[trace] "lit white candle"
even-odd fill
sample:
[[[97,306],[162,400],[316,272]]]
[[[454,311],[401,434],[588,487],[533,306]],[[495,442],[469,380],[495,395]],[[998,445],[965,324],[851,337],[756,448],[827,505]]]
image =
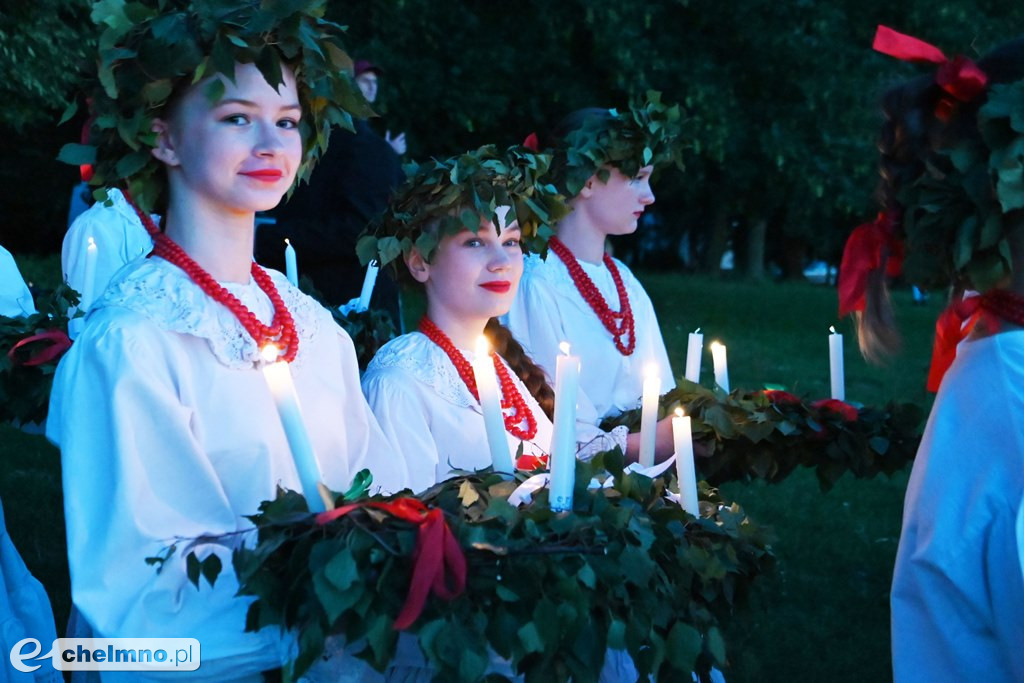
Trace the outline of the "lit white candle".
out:
[[[285,239],[285,255],[286,277],[293,286],[298,287],[298,282],[297,257],[296,252],[289,239]]]
[[[714,375],[716,384],[727,394],[730,390],[728,372],[726,346],[716,341],[711,343],[710,347],[713,359]]]
[[[379,270],[379,265],[376,260],[372,260],[368,264],[363,283],[356,312],[363,312],[368,310],[372,296]]]
[[[580,366],[580,358],[570,354],[570,345],[563,341],[560,345],[561,353],[556,360],[555,385],[555,398],[552,441],[550,457],[550,504],[553,510],[571,510],[573,505],[573,492],[575,481],[576,449],[576,416]]]
[[[642,396],[641,430],[640,435],[639,464],[643,467],[650,467],[654,465],[657,422],[661,383],[661,379],[657,372],[657,365],[649,364],[645,369]]]
[[[703,336],[700,332],[700,328],[697,329],[688,335],[688,340],[685,370],[685,378],[690,381],[695,383],[699,383],[702,357],[703,343]]]
[[[672,420],[677,476],[679,486],[680,504],[686,511],[695,516],[699,515],[691,426],[691,418],[684,415],[682,408],[676,408],[676,415]]]
[[[481,335],[478,339],[473,364],[473,369],[485,424],[486,433],[494,470],[498,472],[513,473],[514,469],[500,402],[500,395],[493,359],[490,354],[490,346],[485,336]]]
[[[303,420],[298,398],[288,363],[277,360],[280,350],[272,344],[267,344],[262,351],[265,362],[262,369],[282,423],[283,427],[301,483],[303,494],[307,501],[310,511],[318,513],[333,507],[332,501],[321,481],[321,472],[307,431]]]
[[[844,356],[843,355],[843,338],[842,334],[837,333],[834,326],[830,327],[829,344],[831,393],[832,399],[845,400]]]

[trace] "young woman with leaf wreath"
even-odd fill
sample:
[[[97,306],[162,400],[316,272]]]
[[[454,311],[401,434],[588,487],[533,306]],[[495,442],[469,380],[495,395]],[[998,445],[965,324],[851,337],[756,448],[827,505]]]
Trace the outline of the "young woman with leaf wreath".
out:
[[[553,149],[552,180],[569,201],[571,212],[558,224],[557,233],[548,243],[546,257],[536,254],[527,259],[521,290],[506,319],[509,329],[543,368],[553,374],[560,343],[567,342],[581,359],[581,394],[594,405],[598,420],[635,408],[639,404],[645,371],[652,366],[662,378],[662,393],[676,386],[651,299],[627,267],[604,252],[607,237],[634,233],[646,208],[656,200],[649,182],[655,166],[679,159],[680,109],[662,105],[658,94],[649,92],[648,101],[627,111],[585,109],[567,116],[553,131],[546,142]],[[659,424],[656,451],[661,458],[672,452],[671,423],[666,419]]]
[[[899,681],[1024,681],[1024,581],[1018,555],[1023,539],[1018,534],[1024,487],[1024,215],[1022,103],[1024,99],[1024,39],[1003,45],[976,62],[961,56],[949,60],[936,47],[880,26],[874,42],[877,50],[902,59],[938,64],[938,71],[894,87],[882,98],[885,120],[880,141],[883,209],[902,218],[894,227],[897,238],[906,240],[905,272],[912,283],[935,287],[955,286],[952,303],[939,321],[931,380],[939,388],[910,477],[891,593],[894,680]],[[884,278],[869,278],[862,341],[869,353],[896,335],[892,325],[869,309],[885,301]],[[963,299],[966,288],[981,294]]]
[[[413,490],[423,490],[452,476],[453,470],[477,470],[491,464],[477,386],[471,365],[480,335],[488,336],[499,381],[510,453],[523,451],[522,467],[532,469],[543,462],[550,450],[553,392],[542,369],[533,362],[496,318],[509,310],[522,274],[524,248],[538,248],[549,228],[566,210],[559,195],[543,181],[551,157],[517,147],[501,153],[491,145],[472,152],[419,166],[398,193],[372,235],[361,239],[362,259],[377,258],[383,263],[396,262],[400,277],[423,286],[428,307],[418,331],[393,339],[378,352],[364,374],[363,388],[381,426],[404,455]],[[608,435],[590,424],[596,416],[580,423],[577,439],[588,453],[630,447],[624,427]]]
[[[119,273],[90,311],[83,333],[57,369],[47,433],[61,448],[73,603],[91,631],[101,637],[196,637],[202,644],[202,667],[189,680],[260,680],[260,671],[276,669],[292,658],[293,639],[272,628],[246,633],[248,598],[236,597],[237,578],[228,571],[212,586],[190,586],[182,552],[147,566],[173,539],[228,535],[240,542],[262,500],[274,499],[276,486],[300,489],[299,478],[275,403],[261,370],[269,355],[289,363],[309,436],[327,486],[342,490],[364,466],[378,474],[375,484],[393,492],[406,486],[401,460],[380,465],[393,451],[361,395],[353,343],[323,308],[291,286],[280,273],[264,271],[252,262],[254,214],[277,205],[298,174],[306,173],[327,140],[330,122],[343,123],[360,101],[344,71],[347,61],[335,25],[323,20],[323,0],[293,3],[223,0],[195,4],[181,0],[95,4],[92,19],[105,28],[100,40],[99,87],[92,95],[97,182],[122,185],[155,238],[151,257]],[[199,545],[197,555],[229,566],[232,548],[221,540]],[[153,226],[146,211],[159,207],[163,227]]]

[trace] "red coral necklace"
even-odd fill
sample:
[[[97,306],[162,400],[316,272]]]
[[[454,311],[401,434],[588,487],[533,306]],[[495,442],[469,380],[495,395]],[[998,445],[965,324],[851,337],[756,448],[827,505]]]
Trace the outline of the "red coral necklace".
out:
[[[499,381],[502,395],[501,405],[506,430],[514,436],[522,440],[532,440],[537,434],[537,421],[526,401],[518,390],[507,369],[497,354],[491,353]],[[420,321],[419,330],[446,353],[471,394],[479,401],[479,395],[474,374],[471,364],[455,346],[447,335],[425,315]],[[524,430],[521,425],[525,421],[526,425]]]
[[[250,273],[259,287],[269,298],[273,306],[274,313],[271,326],[266,326],[233,294],[221,285],[177,244],[157,227],[150,216],[136,205],[127,192],[123,191],[125,198],[132,207],[153,239],[155,248],[152,253],[181,268],[207,295],[230,310],[262,350],[267,344],[273,344],[281,349],[280,361],[291,362],[296,358],[299,344],[293,319],[269,274],[253,261]]]
[[[635,323],[628,296],[620,273],[611,257],[607,254],[603,254],[603,263],[608,269],[615,284],[619,299],[619,312],[612,311],[591,278],[585,273],[576,258],[556,236],[549,240],[549,247],[564,263],[579,293],[597,315],[612,337],[616,348],[622,355],[627,356],[632,354],[636,347]]]

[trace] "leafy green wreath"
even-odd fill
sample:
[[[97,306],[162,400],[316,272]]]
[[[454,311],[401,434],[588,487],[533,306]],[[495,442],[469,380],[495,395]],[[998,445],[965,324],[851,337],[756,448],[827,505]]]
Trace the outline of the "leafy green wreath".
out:
[[[577,464],[574,508],[571,514],[552,512],[544,488],[528,504],[515,508],[507,498],[519,482],[486,472],[446,480],[416,498],[440,511],[469,563],[464,592],[452,600],[429,599],[420,615],[405,632],[415,636],[439,680],[467,682],[484,680],[490,649],[530,680],[597,680],[608,648],[627,651],[643,679],[689,680],[692,670],[703,674],[726,663],[725,643],[718,626],[741,605],[753,580],[774,565],[769,533],[747,517],[738,505],[724,503],[714,490],[702,487],[699,519],[665,498],[671,474],[655,478],[624,472],[622,454],[615,450]],[[418,526],[380,509],[403,495],[386,499],[349,494],[339,504],[357,504],[350,513],[321,525],[309,514],[302,495],[288,491],[261,505],[260,513],[251,517],[259,532],[256,546],[237,548],[232,559],[242,595],[256,596],[247,616],[247,631],[275,625],[298,630],[300,651],[291,673],[296,679],[322,654],[327,635],[343,635],[347,651],[381,671],[392,661],[399,632],[394,626],[414,573]],[[189,576],[197,586],[201,576],[213,584],[222,568],[215,554],[201,560],[186,548]],[[592,476],[614,477],[612,487],[587,489]],[[168,555],[150,561],[162,565]]]
[[[344,28],[323,18],[327,0],[200,0],[99,0],[93,4],[91,19],[103,31],[99,39],[98,71],[87,97],[92,115],[89,144],[65,144],[58,158],[66,163],[95,165],[91,183],[100,187],[126,184],[134,200],[147,212],[155,208],[165,187],[161,164],[149,153],[155,142],[151,124],[179,87],[219,74],[233,81],[235,63],[254,63],[271,86],[281,84],[284,64],[294,67],[303,113],[299,128],[302,133],[304,160],[298,176],[306,180],[317,158],[326,148],[332,124],[353,130],[352,117],[373,115],[351,76],[353,65],[339,37]],[[214,101],[223,94],[224,83],[215,78],[207,84],[207,97]],[[70,119],[77,106],[74,102],[62,119]]]
[[[884,407],[859,406],[832,399],[809,402],[786,391],[773,389],[752,391],[734,390],[729,394],[709,389],[680,377],[676,387],[660,399],[660,417],[670,415],[676,407],[683,407],[691,417],[694,441],[704,445],[707,457],[698,457],[695,461],[698,477],[715,486],[728,482],[761,479],[771,483],[781,482],[798,466],[814,469],[822,489],[827,490],[848,471],[858,478],[872,478],[881,473],[889,475],[901,470],[914,459],[919,443],[923,412],[916,404],[893,402]],[[639,430],[641,411],[636,409],[607,420],[601,425],[605,430],[625,424],[633,431]]]
[[[908,242],[905,271],[912,280],[925,286],[944,287],[958,277],[964,277],[971,286],[980,291],[986,291],[1011,274],[1011,259],[1007,236],[1010,227],[1007,216],[1024,208],[1024,105],[1024,80],[1007,84],[994,84],[987,91],[987,101],[978,109],[977,120],[980,137],[965,139],[927,161],[925,173],[899,193],[898,200],[904,208],[903,226]]]
[[[657,167],[671,163],[683,169],[684,129],[685,120],[678,105],[669,106],[661,102],[660,92],[648,91],[644,101],[633,102],[627,111],[607,110],[607,116],[596,115],[587,117],[581,126],[565,135],[555,149],[552,176],[556,185],[568,197],[575,197],[595,173],[604,183],[608,177],[607,165],[617,168],[627,177],[634,178],[642,167],[649,165]]]
[[[376,259],[382,266],[415,248],[430,259],[442,237],[466,229],[477,232],[482,216],[498,226],[517,220],[521,230],[524,250],[538,251],[554,233],[552,226],[569,211],[555,187],[545,180],[551,161],[551,156],[517,146],[501,151],[492,144],[454,157],[406,166],[407,180],[397,191],[387,210],[357,243],[357,254],[364,264]],[[498,207],[511,207],[505,215],[499,215]]]

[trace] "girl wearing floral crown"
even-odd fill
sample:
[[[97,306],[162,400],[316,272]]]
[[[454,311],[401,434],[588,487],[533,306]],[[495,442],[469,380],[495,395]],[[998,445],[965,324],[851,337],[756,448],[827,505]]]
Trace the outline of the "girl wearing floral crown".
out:
[[[477,386],[472,367],[481,334],[495,351],[493,357],[505,411],[503,415],[511,454],[522,448],[527,468],[539,463],[550,451],[553,393],[544,375],[496,318],[506,312],[516,294],[523,267],[523,244],[535,244],[565,209],[553,188],[539,181],[548,168],[549,157],[516,147],[502,155],[492,146],[443,161],[433,161],[419,167],[399,192],[374,235],[360,241],[365,256],[387,262],[402,256],[399,275],[424,287],[428,309],[417,331],[394,339],[379,351],[363,376],[363,389],[383,429],[404,453],[414,491],[422,490],[451,476],[453,470],[474,470],[491,464]],[[577,438],[589,452],[629,447],[624,428],[609,435],[584,422]]]
[[[94,182],[122,182],[137,203],[142,222],[158,204],[164,219],[161,231],[149,224],[156,245],[152,257],[120,272],[92,308],[81,336],[60,364],[53,388],[47,433],[61,448],[72,596],[80,616],[99,637],[194,637],[202,644],[202,666],[189,680],[260,680],[260,671],[277,668],[291,659],[291,640],[270,629],[245,633],[248,599],[235,596],[237,581],[229,570],[214,585],[188,583],[183,553],[172,554],[158,570],[146,563],[176,538],[229,534],[251,528],[246,518],[280,486],[300,490],[300,479],[262,367],[273,356],[289,364],[311,444],[327,487],[344,491],[358,471],[369,466],[385,491],[405,487],[405,473],[362,396],[352,342],[323,308],[288,284],[282,275],[261,269],[252,262],[254,213],[273,208],[326,142],[330,124],[349,117],[337,102],[358,102],[342,69],[346,59],[333,25],[322,20],[322,0],[287,5],[231,0],[198,4],[173,0],[133,5],[129,18],[116,3],[97,3],[92,18],[104,27],[98,89],[92,94],[98,144]],[[231,546],[210,542],[196,548],[199,560],[216,554],[224,566],[231,566]]]
[[[899,681],[1024,681],[1024,581],[1018,556],[1024,479],[1024,222],[1024,191],[1020,184],[1024,130],[1019,121],[1024,87],[1024,39],[1008,43],[975,62],[961,56],[949,61],[936,47],[880,26],[874,48],[898,58],[939,64],[938,71],[897,86],[883,96],[885,121],[880,141],[883,209],[902,216],[895,235],[906,240],[905,273],[914,283],[936,287],[954,284],[954,301],[940,321],[931,379],[939,388],[909,481],[891,594],[894,680]],[[869,328],[861,341],[869,346],[894,338],[880,315],[865,315],[860,324]],[[868,307],[885,299],[883,291],[867,294]],[[884,288],[884,278],[868,278],[871,288]],[[962,299],[965,288],[981,294]]]
[[[571,114],[553,132],[551,143],[554,149],[553,176],[561,192],[569,197],[570,213],[558,224],[557,235],[549,241],[546,258],[534,254],[527,260],[521,291],[507,316],[507,325],[534,359],[552,375],[561,342],[568,342],[581,360],[581,392],[594,406],[599,420],[638,406],[645,372],[651,366],[662,378],[662,392],[674,388],[673,373],[650,297],[626,266],[605,253],[606,237],[633,233],[646,208],[656,201],[649,180],[656,165],[677,158],[678,107],[664,108],[654,92],[644,106],[627,111],[588,109]],[[671,453],[671,425],[667,419],[658,426],[658,453]]]

